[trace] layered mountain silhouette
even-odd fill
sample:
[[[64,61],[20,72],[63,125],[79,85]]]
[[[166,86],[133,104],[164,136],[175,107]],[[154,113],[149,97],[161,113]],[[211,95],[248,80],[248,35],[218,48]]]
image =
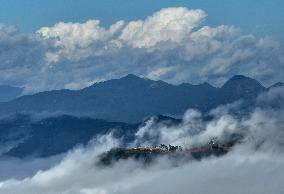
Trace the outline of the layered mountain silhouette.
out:
[[[237,75],[228,80],[221,88],[217,88],[207,83],[196,85],[185,83],[178,85],[172,85],[162,81],[155,81],[148,79],[141,78],[134,75],[130,74],[119,79],[113,79],[108,81],[97,83],[89,87],[79,90],[74,91],[70,90],[61,90],[41,92],[36,94],[23,96],[11,101],[0,104],[0,115],[4,115],[17,113],[52,112],[61,112],[66,114],[86,116],[113,121],[132,123],[138,122],[147,117],[154,115],[182,115],[187,109],[192,108],[205,112],[210,110],[220,105],[231,103],[237,100],[241,99],[251,104],[259,94],[268,90],[257,81],[241,75]],[[280,85],[281,84],[277,84],[273,87]]]
[[[138,77],[134,75],[128,75],[121,78],[98,83],[84,89],[75,91],[69,90],[64,90],[48,91],[30,95],[23,96],[8,102],[0,102],[0,156],[25,157],[35,156],[46,157],[66,152],[78,145],[85,145],[92,139],[101,134],[105,134],[114,130],[114,136],[126,138],[124,142],[130,142],[133,138],[138,126],[143,124],[150,117],[156,115],[155,122],[165,122],[170,125],[180,123],[181,119],[175,119],[164,115],[181,115],[189,108],[197,109],[203,112],[209,111],[217,106],[227,104],[242,99],[246,107],[254,105],[256,97],[260,94],[267,91],[272,88],[284,86],[281,82],[275,84],[268,88],[261,85],[258,81],[241,75],[237,75],[228,80],[222,87],[217,88],[207,83],[196,85],[185,83],[178,85],[172,85],[162,81],[155,81]]]

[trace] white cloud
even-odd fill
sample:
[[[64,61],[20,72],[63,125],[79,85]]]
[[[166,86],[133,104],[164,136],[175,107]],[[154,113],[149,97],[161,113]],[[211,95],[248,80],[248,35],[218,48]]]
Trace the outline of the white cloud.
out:
[[[147,48],[152,47],[159,43],[168,41],[176,43],[179,43],[185,40],[191,31],[200,24],[200,23],[206,16],[203,10],[188,10],[190,9],[180,7],[181,8],[171,8],[163,9],[156,13],[152,16],[143,21],[133,21],[128,24],[123,30],[120,38],[125,41],[132,46],[136,48]]]
[[[120,21],[111,26],[108,30],[100,26],[100,20],[90,20],[82,24],[78,23],[65,23],[61,22],[57,24],[53,27],[44,27],[37,31],[44,39],[50,39],[54,40],[54,46],[59,50],[55,53],[49,52],[48,51],[46,55],[48,62],[58,62],[61,56],[71,60],[77,60],[81,58],[85,58],[94,55],[100,51],[94,49],[98,47],[96,44],[100,45],[101,41],[103,43],[109,41],[114,36],[117,31],[123,27],[124,23],[123,21]]]
[[[284,69],[283,59],[284,55],[280,45],[267,38],[258,38],[253,35],[243,33],[235,27],[222,25],[214,27],[201,25],[207,14],[203,11],[179,7],[162,9],[143,20],[126,22],[121,20],[106,28],[101,26],[99,20],[90,20],[84,23],[65,23],[61,22],[51,27],[43,27],[34,34],[24,34],[20,32],[13,26],[0,26],[0,82],[26,86],[26,92],[66,88],[82,88],[97,80],[103,80],[120,77],[128,73],[132,73],[155,79],[160,79],[173,83],[189,82],[194,83],[209,82],[220,85],[227,79],[236,74],[243,74],[257,79],[268,85],[278,81],[282,81]]]

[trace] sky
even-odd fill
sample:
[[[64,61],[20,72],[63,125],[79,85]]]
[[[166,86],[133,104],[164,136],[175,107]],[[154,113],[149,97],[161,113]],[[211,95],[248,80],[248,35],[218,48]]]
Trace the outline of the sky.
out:
[[[102,1],[92,0],[51,0],[47,1],[35,0],[0,0],[0,84],[6,84],[24,87],[24,93],[34,93],[40,91],[59,89],[81,89],[97,82],[124,76],[129,73],[155,80],[161,80],[174,84],[179,84],[185,82],[195,84],[208,82],[218,87],[222,86],[229,78],[237,74],[241,74],[258,80],[265,86],[269,86],[284,79],[284,2],[280,0],[260,0],[256,2],[251,0],[170,0],[106,0]]]
[[[36,30],[43,26],[51,26],[60,21],[69,22],[84,22],[89,19],[100,19],[105,27],[119,20],[123,20],[128,21],[133,20],[142,19],[162,8],[182,6],[194,9],[196,8],[203,9],[210,17],[207,21],[208,24],[214,26],[222,24],[229,25],[234,25],[248,32],[274,37],[280,41],[284,41],[284,1],[280,0],[217,0],[154,0],[103,0],[82,0],[78,1],[74,0],[51,0],[47,1],[39,0],[0,0],[0,22],[19,26],[20,30],[31,32]]]

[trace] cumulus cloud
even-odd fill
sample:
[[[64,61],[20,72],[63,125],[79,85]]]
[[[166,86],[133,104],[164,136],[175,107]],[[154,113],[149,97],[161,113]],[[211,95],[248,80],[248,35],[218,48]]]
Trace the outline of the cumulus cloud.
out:
[[[100,26],[100,20],[90,20],[82,24],[78,23],[64,23],[62,22],[57,24],[53,27],[44,27],[37,31],[44,39],[50,39],[54,40],[54,47],[58,49],[55,53],[51,52],[47,52],[46,55],[47,62],[56,63],[61,58],[65,58],[71,60],[78,60],[82,58],[86,58],[93,55],[99,55],[100,52],[103,52],[104,48],[99,48],[107,45],[103,44],[110,41],[117,31],[123,27],[124,23],[123,21],[120,21],[106,29]]]
[[[136,48],[146,48],[153,47],[161,42],[168,42],[179,43],[185,40],[193,28],[197,27],[200,23],[205,17],[204,11],[200,10],[189,10],[185,8],[166,8],[168,9],[163,9],[153,15],[154,16],[149,17],[144,21],[133,21],[128,24],[123,30],[119,38],[125,41],[132,46]]]
[[[144,19],[129,22],[119,21],[108,27],[102,27],[99,20],[90,20],[83,23],[67,23],[61,22],[49,27],[43,27],[35,33],[27,34],[19,32],[15,27],[1,25],[0,30],[0,62],[1,66],[0,73],[1,77],[0,82],[26,86],[26,93],[38,91],[64,88],[71,89],[78,89],[89,85],[97,81],[120,77],[126,74],[131,73],[154,79],[161,79],[173,83],[189,82],[196,83],[207,81],[220,86],[227,79],[236,74],[243,74],[257,79],[268,85],[278,81],[282,81],[284,69],[282,47],[276,42],[268,38],[259,38],[251,34],[244,34],[234,26],[206,26],[202,23],[207,17],[205,12],[201,10],[196,10],[180,7],[163,9]]]

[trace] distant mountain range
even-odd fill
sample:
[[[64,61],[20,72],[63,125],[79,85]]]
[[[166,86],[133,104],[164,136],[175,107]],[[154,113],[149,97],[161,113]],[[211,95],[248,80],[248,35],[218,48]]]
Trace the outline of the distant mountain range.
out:
[[[18,97],[22,94],[23,90],[23,88],[19,87],[12,86],[8,85],[0,85],[0,102],[6,102],[14,99]]]
[[[115,129],[114,135],[120,138],[124,137],[124,143],[131,142],[137,129],[141,125],[151,116],[156,116],[156,122],[171,121],[166,124],[178,124],[182,120],[169,117],[162,115],[181,115],[189,108],[194,108],[204,112],[221,105],[233,102],[237,100],[243,99],[245,107],[253,106],[255,102],[255,98],[260,94],[267,91],[273,87],[280,87],[284,84],[280,82],[268,88],[263,87],[260,83],[253,79],[239,75],[233,77],[226,82],[222,87],[218,88],[214,87],[207,83],[196,85],[185,83],[178,85],[172,85],[162,81],[155,81],[138,77],[134,75],[128,75],[122,78],[98,83],[78,91],[65,90],[49,91],[20,97],[10,101],[0,103],[0,156],[25,157],[37,156],[42,157],[46,157],[66,152],[78,145],[85,145],[92,139],[101,134],[105,134]]]
[[[254,102],[255,98],[261,93],[269,90],[255,80],[241,75],[237,75],[228,80],[222,87],[217,88],[207,83],[196,85],[185,83],[178,85],[172,85],[162,81],[155,81],[148,79],[141,78],[131,74],[119,79],[113,79],[108,81],[97,83],[89,87],[79,90],[74,91],[70,90],[60,90],[41,92],[36,94],[23,96],[5,103],[0,103],[0,115],[19,113],[50,112],[61,112],[65,114],[74,115],[87,116],[112,121],[132,123],[136,123],[149,116],[156,115],[182,115],[187,109],[192,108],[205,112],[220,105],[231,103],[237,100],[242,99],[250,105]],[[278,83],[271,87],[277,87],[283,85],[283,83]]]

